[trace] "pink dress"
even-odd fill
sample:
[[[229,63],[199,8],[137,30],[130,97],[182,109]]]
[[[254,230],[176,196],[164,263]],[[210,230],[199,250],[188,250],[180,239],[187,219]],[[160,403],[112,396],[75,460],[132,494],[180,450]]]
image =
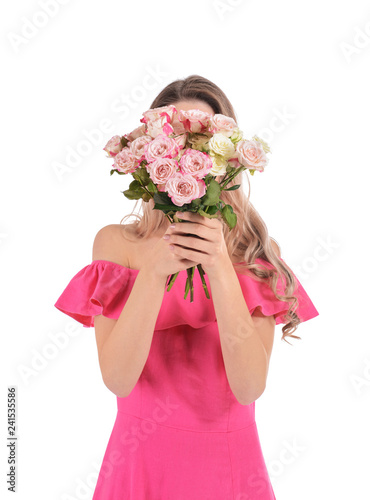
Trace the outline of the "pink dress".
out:
[[[190,294],[184,299],[186,270],[180,272],[170,291],[165,291],[155,328],[148,358],[138,381],[131,393],[125,398],[117,397],[117,415],[106,449],[92,500],[271,500],[275,498],[261,448],[255,420],[255,402],[242,406],[231,391],[226,374],[209,280],[205,277],[211,299],[206,299],[198,271],[194,272],[194,302],[190,303]],[[94,327],[94,316],[100,314],[117,320],[123,309],[139,271],[105,260],[95,260],[78,272],[71,280],[55,304],[56,308],[80,322],[86,327]],[[271,289],[264,283],[260,283],[249,276],[237,274],[250,314],[260,305],[264,316],[275,315],[276,324],[284,323],[283,315],[288,309],[287,304],[276,299]],[[302,322],[319,315],[299,281],[296,295],[300,302],[296,311]],[[268,267],[272,265],[261,259],[256,260]]]

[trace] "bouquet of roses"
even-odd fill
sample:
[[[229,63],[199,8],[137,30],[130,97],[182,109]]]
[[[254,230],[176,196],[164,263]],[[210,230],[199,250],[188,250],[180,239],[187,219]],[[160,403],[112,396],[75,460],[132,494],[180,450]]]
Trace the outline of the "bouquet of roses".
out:
[[[266,154],[271,152],[266,142],[255,135],[251,140],[243,139],[243,133],[238,127],[233,118],[220,114],[211,115],[198,109],[178,110],[172,105],[147,110],[143,114],[142,125],[131,132],[122,136],[116,135],[111,138],[103,149],[114,161],[110,175],[116,172],[121,175],[131,174],[134,179],[123,193],[130,200],[142,199],[146,203],[153,197],[154,209],[160,209],[171,222],[179,222],[176,212],[188,211],[195,212],[211,219],[219,214],[230,230],[236,225],[237,219],[232,206],[223,203],[220,197],[221,192],[238,189],[240,184],[227,188],[228,184],[243,170],[248,170],[252,176],[256,170],[262,172],[269,161]],[[193,302],[193,279],[195,267],[187,269],[187,279],[184,298],[191,292],[190,302]],[[201,264],[196,265],[200,274],[206,297],[210,299]],[[170,276],[166,285],[168,292],[177,278],[177,273]],[[214,177],[223,176],[219,183]]]

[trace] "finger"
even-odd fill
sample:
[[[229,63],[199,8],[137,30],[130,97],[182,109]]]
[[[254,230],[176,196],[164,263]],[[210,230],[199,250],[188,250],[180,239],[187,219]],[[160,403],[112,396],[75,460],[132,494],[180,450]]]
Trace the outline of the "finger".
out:
[[[191,212],[187,211],[189,212],[179,212],[176,214],[179,219],[191,222],[195,222],[206,226],[207,227],[216,227],[218,219],[211,219],[207,217],[203,216],[198,213]]]
[[[215,231],[215,228],[210,228],[201,224],[197,223],[192,223],[188,222],[186,223],[181,223],[175,224],[175,228],[171,229],[171,235],[178,235],[184,238],[195,238],[199,241],[200,240],[208,242],[216,241],[217,237],[217,231]]]
[[[205,253],[199,252],[195,250],[181,247],[182,246],[174,245],[170,245],[169,247],[171,252],[175,254],[178,257],[196,262],[197,264],[201,264],[203,260],[204,257],[208,257],[209,256]]]
[[[201,238],[204,238],[208,240],[212,240],[212,234],[209,232],[219,228],[217,223],[215,226],[208,225],[207,223],[203,224],[203,222],[195,222],[188,220],[184,220],[184,223],[182,222],[171,224],[175,227],[168,229],[173,233],[187,233],[185,234],[191,233]]]
[[[191,234],[201,239],[208,239],[209,235],[207,237],[207,232],[211,229],[201,224],[186,221],[186,223],[179,222],[174,224],[174,228],[168,230],[170,234],[180,234],[184,236]]]
[[[210,254],[214,245],[209,241],[195,237],[178,234],[172,234],[168,240],[168,243],[174,245],[195,250],[195,251],[199,251],[203,253]]]

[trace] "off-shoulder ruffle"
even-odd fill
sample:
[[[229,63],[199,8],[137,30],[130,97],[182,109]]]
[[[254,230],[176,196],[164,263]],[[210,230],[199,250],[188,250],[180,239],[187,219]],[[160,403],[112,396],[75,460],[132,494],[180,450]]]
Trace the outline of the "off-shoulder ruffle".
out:
[[[135,270],[130,269],[108,261],[97,260],[86,266],[77,273],[70,281],[54,305],[58,309],[81,323],[86,327],[94,327],[94,316],[101,314],[109,318],[118,319],[120,313],[124,304],[128,298],[132,287],[130,286],[135,279]]]
[[[101,314],[109,318],[118,319],[123,308],[129,296],[137,275],[139,271],[125,267],[109,261],[95,260],[78,272],[70,281],[54,305],[57,309],[78,321],[86,327],[94,327],[94,316]],[[184,291],[187,272],[183,271],[178,276],[170,291],[165,293],[155,327],[156,331],[180,325],[187,325],[193,328],[201,328],[217,320],[212,300],[206,298],[201,283],[199,273],[194,273],[194,302],[190,304],[190,295],[184,300]],[[289,308],[289,303],[277,299],[267,283],[259,282],[249,275],[238,274],[239,282],[251,315],[259,305],[264,316],[274,315],[276,324],[287,323],[285,316]],[[296,312],[302,322],[312,318],[319,314],[297,277],[298,288],[295,293],[299,302]],[[256,260],[269,267],[269,263],[261,259]],[[211,288],[206,274],[206,282],[211,295]]]
[[[290,302],[285,302],[277,299],[271,287],[265,282],[259,282],[252,277],[238,274],[240,284],[251,315],[259,305],[263,315],[268,316],[274,315],[276,325],[283,323],[284,324],[288,322],[285,316],[288,311],[290,306]],[[302,323],[319,315],[319,313],[300,282],[296,275],[294,274],[297,284],[296,290],[293,295],[298,298],[298,305],[295,312]],[[268,268],[274,267],[270,263],[262,259],[256,259],[256,263],[259,263]],[[281,295],[284,289],[283,281],[279,278],[277,284],[277,290]],[[280,257],[283,262],[285,261]]]

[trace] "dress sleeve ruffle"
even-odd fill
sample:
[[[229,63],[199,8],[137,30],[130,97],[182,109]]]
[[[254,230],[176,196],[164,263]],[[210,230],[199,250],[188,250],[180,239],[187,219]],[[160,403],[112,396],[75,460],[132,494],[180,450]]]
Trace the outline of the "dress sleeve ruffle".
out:
[[[284,316],[288,312],[290,303],[279,300],[275,295],[268,283],[258,281],[252,277],[242,275],[238,275],[241,286],[249,310],[252,315],[256,307],[260,307],[263,315],[268,316],[274,315],[276,324],[286,323],[290,320]],[[319,313],[295,274],[293,273],[297,282],[296,290],[293,294],[298,300],[298,305],[295,311],[301,322],[306,321],[319,315]],[[278,293],[282,294],[284,287],[280,277],[277,284]],[[271,263],[261,259],[256,259],[257,263],[259,262],[264,266],[271,268]]]
[[[86,266],[77,273],[70,281],[54,305],[59,310],[81,323],[86,327],[94,327],[94,316],[102,314],[107,317],[117,319],[122,308],[122,303],[129,297],[132,282],[134,275],[129,268],[122,267],[108,261],[92,261],[92,263]]]
[[[81,269],[70,281],[54,305],[59,310],[81,323],[85,327],[94,327],[94,316],[100,315],[117,320],[129,296],[138,272],[109,261],[96,260]],[[156,323],[156,329],[160,330],[174,327],[180,325],[187,325],[193,328],[201,328],[217,320],[212,301],[205,297],[202,288],[200,277],[195,272],[194,281],[194,287],[197,293],[193,304],[183,298],[186,278],[186,272],[180,272],[171,290],[165,292],[165,299],[160,309]],[[256,308],[260,307],[263,315],[268,316],[274,315],[276,324],[286,323],[290,320],[285,316],[289,309],[289,303],[277,299],[267,282],[258,282],[253,276],[237,273],[243,294],[251,315]],[[298,306],[296,312],[302,322],[320,315],[296,276],[297,286],[294,294],[298,299]],[[280,277],[277,286],[279,292],[284,291]],[[255,259],[268,268],[270,263],[261,259]],[[206,280],[210,291],[210,285],[206,274]]]

